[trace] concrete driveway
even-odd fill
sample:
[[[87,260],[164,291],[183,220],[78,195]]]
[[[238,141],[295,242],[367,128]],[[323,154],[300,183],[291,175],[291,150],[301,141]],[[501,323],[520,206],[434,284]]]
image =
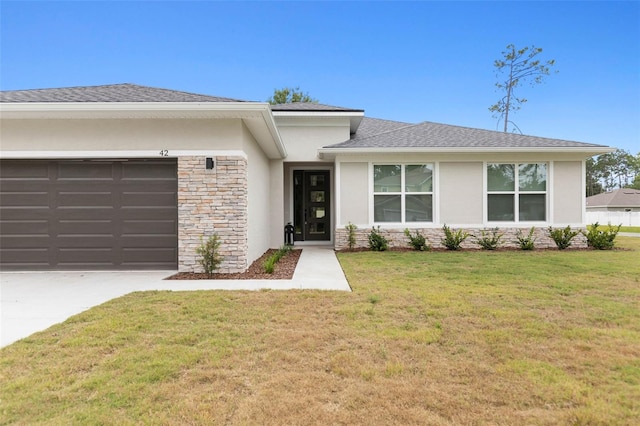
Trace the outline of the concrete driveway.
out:
[[[92,307],[135,291],[163,290],[176,291],[207,290],[258,290],[263,289],[284,290],[295,289],[308,290],[312,289],[350,291],[351,290],[332,248],[328,247],[304,247],[293,277],[289,280],[163,280],[176,271],[146,272],[32,272],[0,273],[0,348],[51,326]]]
[[[0,273],[0,307],[1,311],[0,346],[5,346],[33,333],[47,328],[89,308],[134,291],[154,288],[164,278],[171,274],[166,272],[113,272],[87,272]]]

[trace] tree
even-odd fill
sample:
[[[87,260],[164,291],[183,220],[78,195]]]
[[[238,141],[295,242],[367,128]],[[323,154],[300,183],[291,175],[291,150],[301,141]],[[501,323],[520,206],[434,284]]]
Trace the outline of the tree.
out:
[[[531,86],[542,83],[545,76],[550,75],[550,68],[555,64],[555,60],[542,61],[536,58],[544,49],[533,46],[517,49],[513,44],[509,44],[502,53],[503,58],[493,62],[496,69],[496,77],[500,80],[495,84],[499,91],[504,93],[504,96],[495,104],[488,108],[499,121],[504,120],[503,131],[507,132],[509,122],[513,124],[509,119],[510,113],[519,110],[522,104],[526,103],[528,99],[516,97],[514,93],[515,89],[525,82],[529,81]]]
[[[277,89],[274,90],[274,94],[266,101],[273,105],[280,104],[293,103],[300,102],[317,103],[317,100],[309,96],[309,94],[301,91],[299,87],[291,88],[285,87],[279,90]]]
[[[640,152],[636,157],[624,150],[617,150],[614,152],[600,155],[594,159],[592,158],[588,159],[586,163],[586,195],[589,196],[619,188],[640,186]]]

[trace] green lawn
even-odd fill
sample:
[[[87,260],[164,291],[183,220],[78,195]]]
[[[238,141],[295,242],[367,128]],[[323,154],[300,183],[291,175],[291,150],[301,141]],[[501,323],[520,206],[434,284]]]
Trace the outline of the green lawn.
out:
[[[636,424],[640,414],[640,238],[619,237],[619,251],[461,252],[366,252],[338,254],[354,293],[310,291],[212,292],[138,292],[112,301],[0,350],[0,424],[438,424],[541,424]]]
[[[620,228],[620,232],[621,232],[640,233],[640,227],[624,226]]]

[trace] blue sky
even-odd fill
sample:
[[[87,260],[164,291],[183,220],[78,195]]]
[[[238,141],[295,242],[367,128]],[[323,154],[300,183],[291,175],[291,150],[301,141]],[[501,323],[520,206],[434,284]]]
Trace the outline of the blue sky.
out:
[[[131,1],[0,1],[0,86],[2,90],[130,83],[264,102],[278,88],[297,85],[322,103],[364,109],[368,116],[410,122],[430,121],[495,130],[497,121],[487,109],[502,96],[494,88],[496,80],[493,64],[509,42],[521,47],[533,45],[544,48],[542,59],[555,59],[558,74],[549,76],[543,85],[522,87],[516,94],[529,100],[512,118],[524,133],[614,146],[636,153],[640,152],[640,1],[505,2],[285,2]]]

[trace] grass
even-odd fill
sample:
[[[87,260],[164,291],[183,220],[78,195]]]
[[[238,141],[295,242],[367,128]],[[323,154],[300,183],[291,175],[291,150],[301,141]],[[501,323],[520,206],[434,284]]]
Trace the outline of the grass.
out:
[[[137,292],[109,302],[0,350],[0,424],[341,424],[634,424],[640,416],[640,238],[617,238],[623,250],[606,251],[462,252],[363,252],[338,254],[354,293],[309,291],[215,292]]]
[[[640,233],[640,226],[623,226],[620,228],[620,232],[621,232]]]

